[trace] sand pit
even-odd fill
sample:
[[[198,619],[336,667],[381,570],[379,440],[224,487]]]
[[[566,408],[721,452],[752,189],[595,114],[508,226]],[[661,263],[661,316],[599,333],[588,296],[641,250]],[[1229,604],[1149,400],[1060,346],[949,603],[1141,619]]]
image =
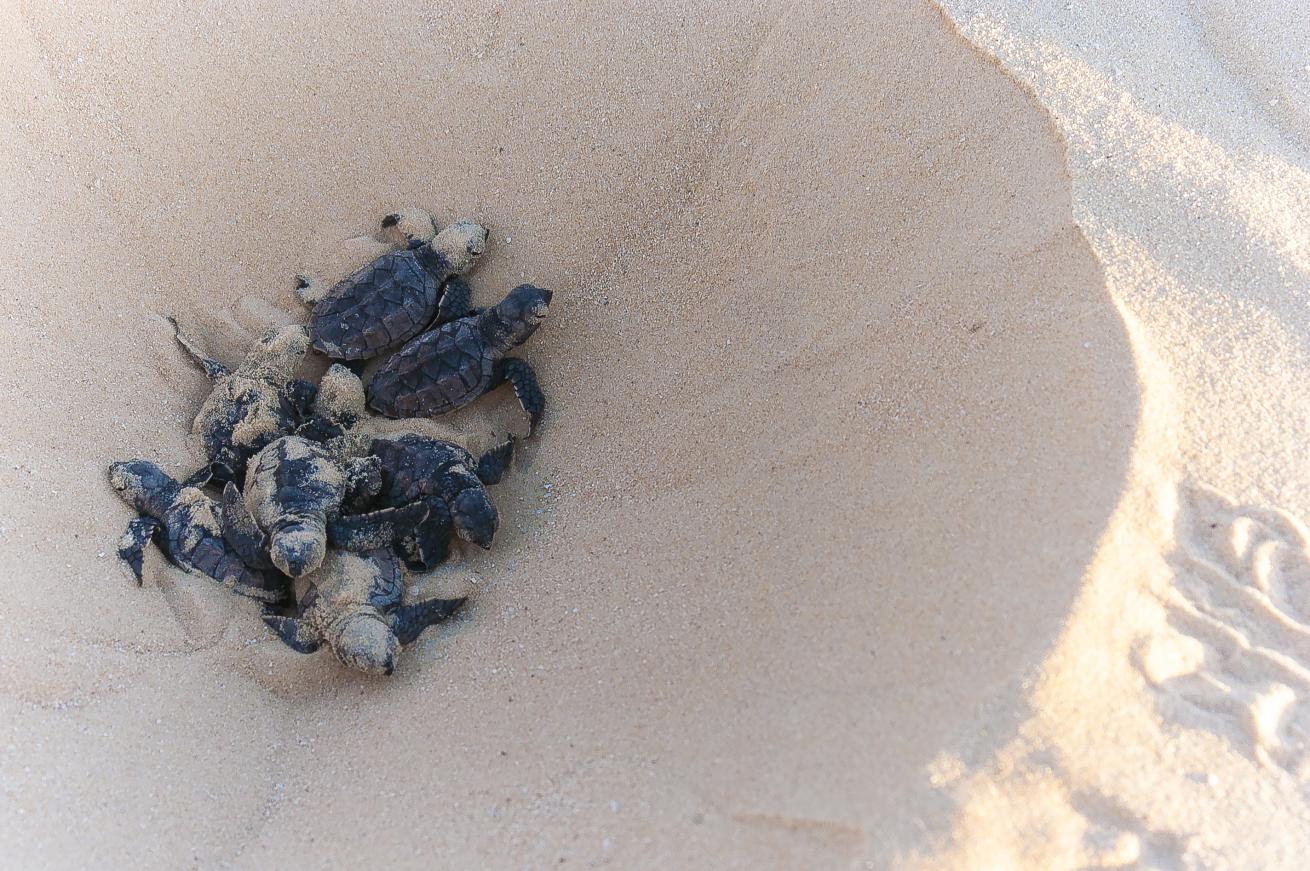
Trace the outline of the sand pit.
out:
[[[458,867],[836,867],[883,862],[916,844],[919,816],[934,810],[922,768],[960,733],[999,747],[1024,714],[1023,683],[1056,639],[1125,482],[1139,407],[1132,353],[1098,265],[1073,221],[1060,141],[1036,102],[922,4],[898,1],[870,14],[859,5],[601,14],[573,4],[469,14],[453,7],[362,9],[319,18],[269,5],[258,12],[5,9],[0,30],[13,48],[3,92],[5,331],[2,536],[4,589],[0,668],[4,721],[2,855],[30,863],[351,867],[361,862]],[[153,559],[139,591],[112,557],[128,513],[103,481],[109,461],[141,454],[180,471],[199,459],[185,432],[206,384],[173,343],[164,315],[176,315],[227,361],[271,323],[304,318],[290,291],[297,270],[336,277],[356,262],[382,213],[413,204],[487,223],[494,239],[471,283],[483,303],[524,279],[556,289],[551,319],[526,348],[553,403],[539,437],[496,495],[504,523],[496,545],[420,584],[474,587],[464,619],[422,638],[388,682],[356,678],[325,657],[297,657],[264,631],[254,606]],[[520,422],[503,395],[453,422],[477,446]]]

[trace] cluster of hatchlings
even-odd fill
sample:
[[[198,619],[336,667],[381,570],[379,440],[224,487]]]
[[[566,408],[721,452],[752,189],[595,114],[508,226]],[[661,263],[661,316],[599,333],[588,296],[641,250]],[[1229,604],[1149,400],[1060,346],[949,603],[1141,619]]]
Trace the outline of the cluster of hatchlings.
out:
[[[507,382],[535,427],[545,404],[531,367],[509,353],[531,335],[546,315],[552,292],[526,283],[514,288],[500,303],[485,309],[473,309],[464,275],[480,260],[488,230],[470,221],[459,221],[439,231],[430,213],[414,208],[384,217],[382,229],[403,243],[330,288],[301,276],[296,293],[313,309],[308,327],[286,326],[269,331],[235,369],[208,358],[174,321],[177,340],[205,371],[214,387],[193,421],[209,463],[180,482],[146,459],[112,463],[110,483],[138,514],[129,524],[117,551],[141,584],[145,545],[154,540],[172,563],[265,604],[264,621],[289,647],[306,654],[325,646],[345,665],[373,674],[392,674],[400,649],[427,628],[451,615],[465,600],[436,598],[403,604],[406,571],[427,572],[447,558],[452,535],[488,549],[499,521],[485,488],[498,483],[513,459],[514,437],[476,458],[460,445],[413,432],[369,433],[369,409],[389,418],[430,417],[450,412]],[[311,346],[334,361],[316,386],[295,376]],[[388,354],[366,387],[360,377],[366,361]],[[305,594],[295,603],[295,580],[308,581]]]

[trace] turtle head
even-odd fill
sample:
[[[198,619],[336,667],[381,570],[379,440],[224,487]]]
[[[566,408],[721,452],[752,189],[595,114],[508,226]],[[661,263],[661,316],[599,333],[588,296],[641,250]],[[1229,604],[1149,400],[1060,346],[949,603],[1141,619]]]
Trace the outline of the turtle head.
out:
[[[410,208],[388,214],[381,221],[383,239],[406,249],[416,244],[428,243],[437,234],[438,230],[434,216],[425,210],[417,208]]]
[[[484,489],[480,487],[471,487],[461,492],[453,501],[451,508],[453,525],[459,537],[484,549],[489,549],[498,527],[498,514]]]
[[[155,502],[161,499],[170,500],[180,488],[180,484],[153,462],[143,459],[135,459],[110,464],[109,478],[111,485],[123,499],[139,511],[148,511]]]
[[[315,411],[333,423],[345,429],[352,427],[364,416],[366,400],[364,387],[359,377],[344,365],[334,362],[323,376],[315,402]]]
[[[331,645],[332,651],[344,665],[372,675],[392,675],[400,649],[399,641],[388,623],[376,613],[363,611],[349,616],[338,625],[336,637]]]
[[[294,520],[278,525],[270,537],[269,556],[278,569],[292,578],[298,578],[316,570],[320,567],[326,554],[326,532],[323,525],[301,520]]]
[[[491,309],[491,341],[504,352],[528,339],[547,316],[553,295],[552,291],[529,284],[523,284],[516,287],[499,303]]]
[[[428,244],[431,249],[445,259],[456,274],[462,274],[471,270],[480,259],[485,249],[488,237],[488,230],[484,227],[468,220],[459,220],[435,235]]]
[[[311,344],[305,326],[293,324],[275,328],[267,332],[251,350],[235,374],[247,377],[266,379],[279,384],[289,382],[306,355]]]

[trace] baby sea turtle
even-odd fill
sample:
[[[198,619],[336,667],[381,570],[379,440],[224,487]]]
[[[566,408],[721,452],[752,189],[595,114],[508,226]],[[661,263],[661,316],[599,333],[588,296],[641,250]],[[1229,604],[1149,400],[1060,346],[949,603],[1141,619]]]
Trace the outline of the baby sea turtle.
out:
[[[324,446],[300,436],[286,436],[265,447],[249,464],[244,493],[231,481],[225,486],[223,502],[224,533],[230,546],[252,565],[263,565],[265,560],[294,579],[318,569],[330,545],[355,552],[390,547],[398,538],[408,534],[427,516],[428,508],[420,503],[359,514],[343,514],[343,507],[361,502],[376,493],[379,481],[377,457],[361,457],[340,464]]]
[[[267,613],[264,622],[291,648],[302,653],[312,653],[325,644],[344,665],[372,674],[391,675],[401,646],[416,640],[424,629],[447,618],[464,603],[465,599],[429,599],[402,606],[403,570],[396,555],[386,548],[359,553],[332,550],[311,578],[311,585],[299,607],[296,618]]]
[[[510,440],[475,460],[469,452],[457,444],[412,433],[374,438],[368,451],[381,461],[381,490],[375,504],[386,506],[402,506],[418,503],[428,506],[428,517],[409,534],[397,541],[397,549],[411,569],[425,571],[441,563],[447,556],[452,528],[459,537],[486,549],[490,547],[498,525],[498,514],[484,487],[499,482],[511,460],[514,440]]]
[[[328,289],[302,276],[296,293],[314,308],[309,325],[314,347],[332,359],[365,360],[388,352],[424,330],[436,318],[438,324],[467,313],[469,302],[469,287],[461,281],[448,281],[472,269],[484,251],[488,230],[470,221],[458,221],[427,240],[412,237],[411,247],[383,255]]]
[[[278,603],[290,598],[290,585],[286,578],[276,572],[262,570],[246,564],[224,539],[219,505],[196,486],[187,486],[174,479],[149,460],[136,459],[112,464],[109,475],[112,486],[124,500],[142,515],[130,522],[119,544],[118,554],[131,568],[139,585],[143,578],[144,547],[162,531],[161,548],[169,560],[180,568],[208,576],[241,594],[268,603]]]
[[[315,392],[314,385],[294,377],[308,350],[309,342],[304,326],[293,325],[276,328],[264,335],[239,366],[233,369],[204,355],[182,331],[175,320],[170,317],[178,342],[202,367],[213,383],[213,388],[194,419],[192,431],[200,435],[209,461],[209,468],[198,473],[200,479],[208,478],[220,485],[230,480],[242,481],[249,458],[276,439],[294,430]]]
[[[540,419],[545,403],[531,367],[523,360],[505,355],[529,338],[547,314],[553,292],[526,283],[515,288],[496,306],[478,311],[445,324],[409,342],[378,369],[368,387],[369,406],[388,417],[436,416],[459,408],[508,380],[534,427]]]

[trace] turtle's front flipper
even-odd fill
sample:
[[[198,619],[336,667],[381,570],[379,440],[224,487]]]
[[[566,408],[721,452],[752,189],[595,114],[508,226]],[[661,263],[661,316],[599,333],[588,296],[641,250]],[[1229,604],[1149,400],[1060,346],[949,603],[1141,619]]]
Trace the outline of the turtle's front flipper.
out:
[[[467,601],[463,597],[454,599],[430,599],[399,607],[392,613],[391,618],[393,631],[402,645],[410,644],[428,627],[445,620]]]
[[[522,408],[529,415],[530,423],[529,436],[540,421],[544,410],[544,397],[538,383],[534,372],[528,363],[521,359],[512,357],[503,359],[499,366],[499,372],[502,378],[510,383]]]
[[[297,274],[296,279],[295,294],[303,303],[309,306],[314,306],[326,296],[330,286],[318,279],[305,274]]]
[[[144,548],[155,536],[162,527],[161,522],[152,517],[142,515],[130,521],[126,530],[119,541],[117,553],[130,567],[139,586],[143,583]]]
[[[265,612],[263,619],[266,625],[273,630],[288,647],[300,653],[309,654],[318,650],[321,644],[321,640],[305,621],[298,618],[281,616]]]
[[[344,504],[350,506],[363,505],[380,493],[382,486],[381,461],[379,457],[370,455],[350,459],[345,463],[347,494]]]
[[[476,473],[479,480],[486,485],[494,485],[500,482],[512,461],[514,445],[517,439],[511,435],[507,441],[497,447],[485,452],[479,459]]]
[[[230,368],[219,362],[208,357],[201,352],[194,343],[181,329],[176,319],[172,317],[166,318],[174,328],[176,340],[184,349],[205,371],[211,381],[230,374]]]
[[[387,547],[408,535],[428,517],[428,506],[420,501],[396,508],[388,508],[363,514],[343,515],[329,522],[327,528],[328,543],[333,546],[347,550],[358,552]]]
[[[198,489],[202,488],[208,484],[214,477],[214,464],[210,463],[202,467],[184,480],[181,485],[183,487],[194,487]]]
[[[436,221],[432,214],[420,208],[408,208],[386,215],[381,221],[382,235],[388,241],[398,245],[403,248],[413,248],[431,241],[437,234]]]
[[[268,554],[268,538],[250,513],[240,490],[234,482],[228,480],[223,492],[222,509],[223,538],[236,554],[251,568],[262,570],[271,570],[275,568]]]
[[[448,555],[452,530],[452,517],[448,505],[440,497],[431,497],[426,503],[429,510],[427,518],[411,534],[398,539],[396,549],[408,568],[413,571],[427,571],[444,562]]]
[[[471,311],[471,290],[468,284],[462,278],[454,277],[445,282],[438,306],[435,325],[440,325],[467,316]]]
[[[297,378],[288,383],[282,392],[291,406],[297,419],[303,421],[309,417],[311,406],[318,392],[317,386],[307,380]]]

